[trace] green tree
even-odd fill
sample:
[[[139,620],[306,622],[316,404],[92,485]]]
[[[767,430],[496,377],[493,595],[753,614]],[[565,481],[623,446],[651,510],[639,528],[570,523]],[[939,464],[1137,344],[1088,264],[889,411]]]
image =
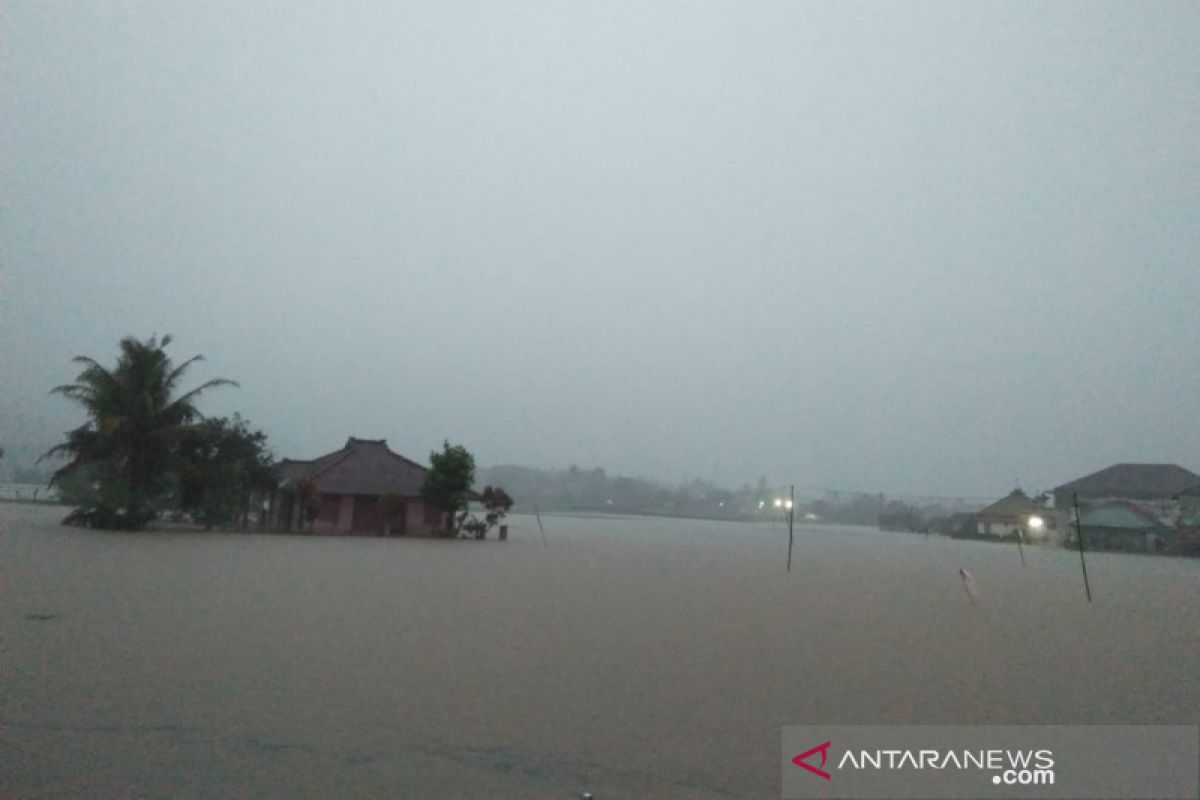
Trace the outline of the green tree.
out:
[[[271,455],[266,444],[266,434],[252,428],[236,413],[232,418],[208,418],[182,435],[175,462],[179,478],[178,506],[209,527],[239,519],[245,528],[251,499],[257,494],[270,491],[274,484]]]
[[[472,515],[461,526],[468,536],[472,536],[477,539],[484,539],[488,531],[502,521],[515,502],[501,487],[486,486],[481,493],[481,499],[486,513],[482,520]]]
[[[444,532],[445,536],[454,536],[461,521],[458,514],[466,508],[468,496],[475,479],[475,463],[473,455],[461,445],[451,445],[445,440],[442,452],[433,451],[430,455],[430,468],[421,487],[421,496],[424,501],[446,513],[447,520]]]
[[[117,364],[110,370],[87,356],[78,356],[73,361],[84,366],[74,382],[51,390],[81,406],[89,417],[83,425],[67,433],[67,439],[41,457],[66,457],[69,462],[54,473],[54,482],[86,467],[92,471],[95,485],[95,505],[88,509],[79,509],[67,520],[85,518],[95,526],[138,529],[155,516],[157,502],[170,490],[169,465],[182,437],[201,416],[194,403],[202,392],[212,387],[237,384],[225,379],[213,379],[179,395],[177,386],[189,367],[203,358],[197,355],[175,366],[164,350],[171,340],[169,336],[141,341],[129,336],[121,340]]]
[[[86,465],[56,479],[53,475],[51,479],[58,490],[58,497],[61,503],[65,505],[74,506],[78,509],[96,507],[100,498],[97,470],[94,466]]]

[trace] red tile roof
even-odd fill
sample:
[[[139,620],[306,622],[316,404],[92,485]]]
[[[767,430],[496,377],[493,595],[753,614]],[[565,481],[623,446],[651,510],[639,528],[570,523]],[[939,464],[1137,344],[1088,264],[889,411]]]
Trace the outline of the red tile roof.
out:
[[[275,466],[283,488],[303,477],[310,477],[315,481],[319,492],[327,494],[362,495],[376,496],[387,493],[394,493],[407,497],[419,496],[427,468],[392,451],[387,447],[386,440],[369,440],[350,437],[343,448],[310,460],[284,459]]]

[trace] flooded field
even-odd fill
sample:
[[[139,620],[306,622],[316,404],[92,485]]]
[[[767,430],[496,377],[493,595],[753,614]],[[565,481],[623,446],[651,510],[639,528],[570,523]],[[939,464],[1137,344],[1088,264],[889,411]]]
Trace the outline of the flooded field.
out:
[[[1196,723],[1200,713],[1200,560],[1091,554],[1088,562],[1095,602],[1086,604],[1076,553],[1029,547],[1024,568],[1014,547],[848,528],[798,527],[793,573],[785,575],[786,530],[782,525],[546,516],[547,547],[532,518],[514,517],[509,542],[172,533],[117,534],[60,528],[61,509],[4,504],[0,540],[2,665],[0,795],[23,797],[321,797],[574,798],[734,798],[779,796],[780,726],[793,723]],[[960,566],[976,575],[981,602],[971,604],[958,578]]]

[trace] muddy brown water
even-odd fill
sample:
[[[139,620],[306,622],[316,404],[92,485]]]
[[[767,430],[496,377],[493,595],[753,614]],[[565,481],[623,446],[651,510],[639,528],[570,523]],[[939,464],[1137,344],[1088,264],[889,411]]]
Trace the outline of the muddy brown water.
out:
[[[107,533],[59,527],[62,509],[5,504],[0,505],[0,624],[3,685],[0,696],[0,795],[23,797],[252,797],[575,798],[586,789],[598,798],[729,798],[778,797],[781,725],[796,723],[1195,723],[1200,720],[1200,561],[1106,554],[1088,556],[1095,603],[1085,603],[1076,553],[1029,547],[1023,568],[1013,547],[851,528],[798,527],[793,573],[784,573],[784,526],[650,519],[543,516],[550,546],[544,546],[533,518],[511,517],[508,543],[196,533]],[[961,566],[975,574],[982,598],[972,605],[957,574]]]

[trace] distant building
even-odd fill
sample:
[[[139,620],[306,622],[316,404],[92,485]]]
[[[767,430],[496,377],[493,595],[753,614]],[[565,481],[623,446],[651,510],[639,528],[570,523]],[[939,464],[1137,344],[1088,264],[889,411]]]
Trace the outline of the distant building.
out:
[[[1180,517],[1177,525],[1179,537],[1177,551],[1185,555],[1200,556],[1200,483],[1181,491],[1177,498],[1180,503]]]
[[[1039,540],[1046,537],[1046,526],[1055,527],[1055,521],[1052,514],[1047,513],[1048,509],[1034,501],[1018,488],[1005,497],[980,511],[974,517],[975,535],[1008,538],[1016,537],[1018,530],[1026,540]],[[1043,526],[1031,525],[1029,521],[1035,517],[1042,519]]]
[[[1060,524],[1072,542],[1076,537],[1073,519],[1073,498],[1078,497],[1085,545],[1098,549],[1195,554],[1200,551],[1200,531],[1188,530],[1188,504],[1195,502],[1200,506],[1200,476],[1178,465],[1122,463],[1054,488],[1053,493]]]
[[[320,496],[320,511],[312,526],[312,532],[318,534],[383,534],[388,528],[393,535],[428,535],[445,527],[445,512],[427,504],[419,495],[428,468],[391,451],[384,440],[369,440],[350,437],[343,448],[310,460],[285,459],[275,466],[279,484],[269,500],[268,517],[271,525],[279,530],[298,531],[309,529],[297,498],[297,483],[303,478],[313,479]],[[379,499],[384,495],[395,495],[402,499],[388,519],[384,519]]]
[[[1179,494],[1200,484],[1200,476],[1175,464],[1141,464],[1125,463],[1115,465],[1055,488],[1053,492],[1056,508],[1066,510],[1071,507],[1073,496],[1078,496],[1081,508],[1093,507],[1113,501],[1132,501],[1167,524],[1174,524],[1178,518],[1180,506]]]
[[[1176,497],[1180,504],[1180,526],[1195,527],[1200,528],[1200,482],[1180,492]]]
[[[1112,501],[1097,505],[1081,513],[1080,522],[1085,548],[1092,550],[1115,550],[1131,552],[1159,552],[1177,550],[1178,532],[1160,521],[1154,513],[1129,501]]]

